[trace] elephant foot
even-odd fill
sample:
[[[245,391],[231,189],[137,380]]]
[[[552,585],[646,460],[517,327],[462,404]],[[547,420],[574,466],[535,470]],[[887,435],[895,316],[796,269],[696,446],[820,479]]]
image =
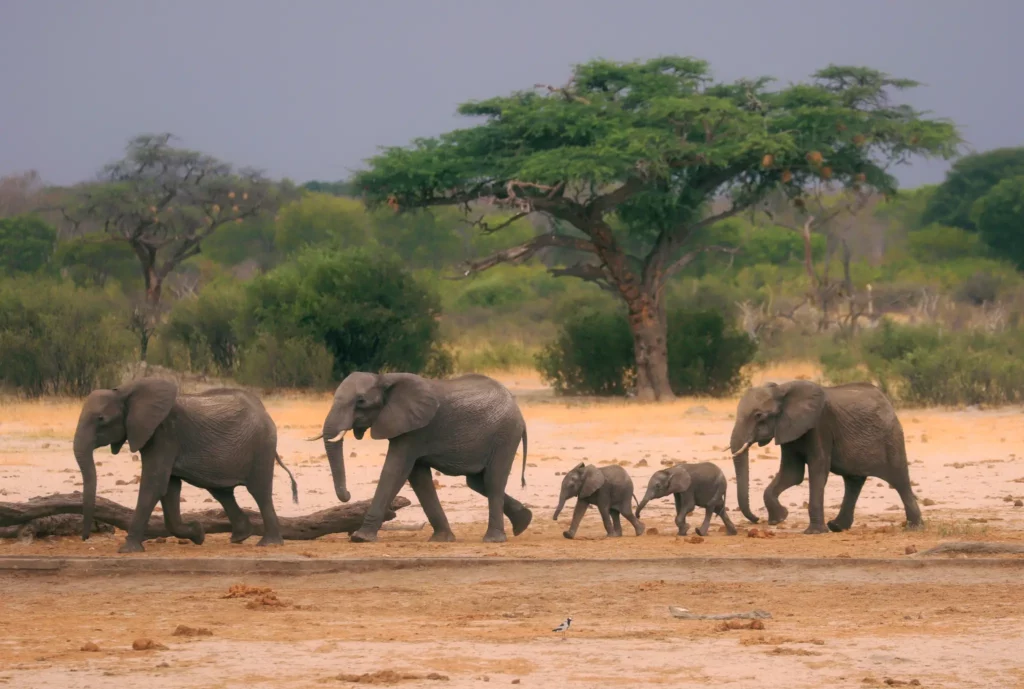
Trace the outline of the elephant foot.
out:
[[[434,531],[429,539],[429,542],[454,542],[456,539],[455,535],[449,530],[447,531]]]
[[[230,538],[230,542],[236,544],[242,543],[252,535],[253,531],[251,524],[247,523],[244,529],[236,530],[238,531],[233,530]]]
[[[606,533],[606,537],[611,538],[618,538],[622,536],[621,532],[613,531],[612,532],[608,532]]]
[[[522,510],[509,517],[511,523],[513,528],[513,535],[517,536],[523,533],[528,527],[532,521],[533,516],[532,511],[524,507]]]
[[[778,511],[769,510],[769,516],[768,521],[769,525],[777,525],[786,521],[789,513],[787,508],[779,506]]]
[[[830,520],[827,524],[829,530],[836,533],[844,531],[849,529],[851,525],[844,525],[836,520]]]
[[[504,531],[488,530],[483,537],[482,541],[486,543],[502,543],[507,541],[507,537]]]
[[[378,538],[377,533],[362,529],[360,529],[350,535],[350,541],[358,543],[376,542]]]
[[[905,525],[905,529],[913,531],[919,531],[924,529],[925,527],[923,520],[920,520],[916,522],[910,522],[908,521]]]
[[[806,528],[803,533],[808,535],[815,534],[824,534],[829,533],[829,529],[823,524],[813,524],[813,523]]]
[[[131,540],[126,540],[123,545],[119,548],[118,553],[124,554],[145,552],[143,545],[139,542]]]
[[[563,532],[563,537],[570,540],[574,538],[574,533],[568,530],[564,531]]]
[[[706,537],[708,535],[708,531],[701,528],[702,527],[699,527],[695,528],[695,533],[700,536],[702,537]]]
[[[257,547],[276,546],[283,546],[284,542],[283,537],[279,536],[272,537],[265,534],[257,544]]]
[[[190,529],[191,535],[188,537],[194,545],[202,545],[205,540],[205,534],[201,525],[197,522],[192,522],[190,525]]]
[[[636,536],[643,536],[646,531],[646,527],[642,524],[638,525],[640,526],[634,527]]]

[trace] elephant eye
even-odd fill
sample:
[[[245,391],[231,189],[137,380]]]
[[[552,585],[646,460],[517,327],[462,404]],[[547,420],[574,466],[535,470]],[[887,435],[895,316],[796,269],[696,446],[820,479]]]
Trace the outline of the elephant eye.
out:
[[[758,420],[762,420],[765,416],[764,412],[759,410],[754,413],[754,418]]]
[[[355,402],[355,406],[360,407],[361,407],[365,406],[366,402],[365,398],[361,396],[357,397]]]

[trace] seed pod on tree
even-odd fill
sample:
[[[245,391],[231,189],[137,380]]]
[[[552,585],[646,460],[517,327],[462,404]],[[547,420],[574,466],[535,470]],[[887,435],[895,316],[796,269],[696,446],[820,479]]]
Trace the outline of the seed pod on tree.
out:
[[[832,175],[832,169],[827,166],[821,168],[820,172],[821,176],[825,179],[830,179]]]
[[[782,183],[788,183],[792,180],[793,176],[790,170],[787,169],[782,171],[781,178]]]
[[[823,161],[823,157],[821,153],[817,151],[812,151],[806,154],[806,158],[808,162],[815,166],[820,165]]]
[[[765,154],[762,160],[762,168],[769,168],[772,166],[774,159],[771,154]]]

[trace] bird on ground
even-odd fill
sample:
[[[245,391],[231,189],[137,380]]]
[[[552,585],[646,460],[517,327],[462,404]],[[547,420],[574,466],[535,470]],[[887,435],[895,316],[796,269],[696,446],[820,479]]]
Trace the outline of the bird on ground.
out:
[[[560,624],[555,628],[551,631],[558,633],[559,631],[563,636],[563,640],[565,640],[565,635],[571,625],[573,617],[569,616]]]

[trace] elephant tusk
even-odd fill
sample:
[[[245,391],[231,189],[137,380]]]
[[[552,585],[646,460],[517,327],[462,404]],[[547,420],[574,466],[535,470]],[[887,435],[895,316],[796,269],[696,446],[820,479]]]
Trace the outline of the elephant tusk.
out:
[[[309,441],[315,441],[320,439],[323,437],[323,433],[320,434],[314,437],[307,438],[306,440]]]
[[[327,442],[334,443],[341,441],[344,437],[347,432],[347,429],[340,432],[332,438],[327,440]]]
[[[732,454],[733,457],[737,457],[748,449],[752,443],[748,441],[738,450]]]

